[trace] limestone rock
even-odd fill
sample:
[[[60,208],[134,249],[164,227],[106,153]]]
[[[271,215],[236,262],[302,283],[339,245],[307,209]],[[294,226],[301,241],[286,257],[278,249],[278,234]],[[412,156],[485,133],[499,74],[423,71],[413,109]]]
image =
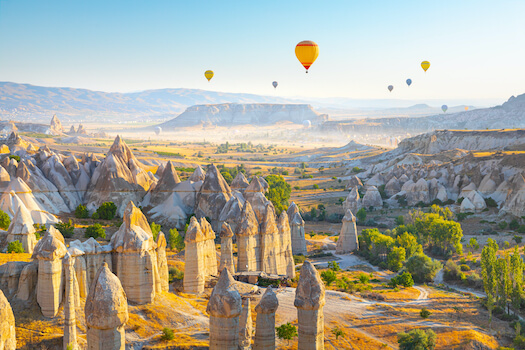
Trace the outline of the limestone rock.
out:
[[[63,127],[60,121],[56,115],[55,113],[52,118],[50,123],[50,127],[51,131],[56,133],[57,134],[61,134],[63,131]]]
[[[16,350],[15,320],[13,312],[11,307],[8,301],[0,289],[0,349],[11,350]]]
[[[425,203],[430,203],[430,196],[428,183],[422,177],[418,181],[407,190],[407,202],[409,206],[414,206],[420,202]]]
[[[354,176],[351,176],[347,183],[346,188],[347,190],[352,189],[355,187],[361,188],[363,185],[361,179],[359,179],[356,175],[352,175]]]
[[[249,182],[248,181],[243,173],[239,171],[238,173],[232,182],[230,186],[232,190],[237,190],[242,192],[249,186]]]
[[[77,350],[76,314],[76,302],[79,298],[78,287],[75,277],[74,262],[75,258],[68,254],[67,253],[64,259],[65,279],[65,287],[64,318],[65,316],[64,325],[64,330],[63,349],[67,350],[68,346],[72,349]]]
[[[260,270],[270,274],[279,274],[279,272],[285,272],[286,267],[281,264],[285,262],[281,259],[281,251],[278,228],[275,219],[275,211],[271,202],[266,208],[264,219],[260,233],[260,255],[261,253],[260,261],[261,263]]]
[[[249,271],[255,271],[259,270],[260,264],[260,248],[259,225],[254,212],[249,202],[246,202],[241,215],[241,221],[236,233],[238,249],[238,257],[237,270],[238,272]]]
[[[236,191],[232,191],[232,195],[222,210],[219,217],[219,221],[222,223],[228,223],[234,233],[237,229],[237,227],[240,222],[241,213],[245,202],[245,200],[241,193]]]
[[[198,165],[189,179],[190,181],[195,182],[204,181],[205,179],[206,174],[200,165]]]
[[[20,276],[18,284],[18,289],[16,294],[16,298],[20,300],[27,301],[32,300],[36,297],[38,276],[38,262],[33,262],[24,266]]]
[[[343,254],[351,252],[358,249],[358,243],[356,223],[356,218],[348,208],[342,221],[342,227],[336,247],[336,254]]]
[[[165,236],[163,232],[159,232],[156,243],[157,247],[157,260],[158,266],[159,276],[161,283],[161,289],[166,292],[169,291],[169,271],[167,262],[166,251],[167,244]]]
[[[460,211],[463,212],[474,212],[476,211],[476,207],[474,205],[468,198],[464,198],[461,204]]]
[[[297,212],[291,217],[290,224],[291,231],[292,249],[293,255],[297,255],[299,254],[306,255],[307,253],[306,241],[304,227],[304,221],[301,216],[299,212]]]
[[[207,217],[211,219],[212,227],[219,232],[219,219],[221,211],[230,198],[231,196],[231,189],[215,165],[211,164],[209,167],[204,181],[197,196],[197,200],[195,212],[197,217]]]
[[[29,212],[26,207],[22,205],[18,209],[8,229],[7,234],[7,242],[19,241],[22,245],[26,253],[32,254],[35,246],[37,242],[35,234],[36,230],[33,226],[34,223]]]
[[[343,203],[343,210],[347,210],[348,209],[352,211],[353,212],[357,212],[362,206],[362,202],[358,191],[358,187],[354,186],[351,190],[349,194]]]
[[[319,273],[309,261],[305,261],[301,268],[299,281],[298,282],[294,304],[298,311],[298,337],[299,339],[298,350],[317,350],[324,349],[324,323],[323,308],[325,304],[325,290],[324,285],[320,277]]]
[[[207,312],[210,316],[210,336],[209,345],[210,349],[233,350],[237,350],[239,345],[239,316],[242,310],[241,303],[241,298],[238,292],[234,287],[235,281],[227,269],[222,269],[219,279],[211,294],[207,307]]]
[[[362,206],[366,208],[372,207],[375,208],[382,208],[383,204],[383,202],[380,194],[378,190],[375,186],[370,186],[363,197],[362,202]]]
[[[265,188],[258,177],[253,177],[251,182],[249,186],[244,190],[244,196],[249,203],[251,204],[252,208],[256,215],[258,222],[261,223],[264,221],[264,217],[266,210],[266,206],[270,201],[264,196]]]
[[[245,298],[247,299],[243,299],[242,306],[242,311],[240,315],[239,322],[239,350],[251,350],[252,328],[252,318],[251,313],[250,298]]]
[[[221,258],[219,270],[222,271],[225,267],[231,274],[235,273],[235,267],[233,255],[233,246],[232,241],[233,233],[228,223],[222,223],[222,229],[220,234],[221,240]]]
[[[291,229],[290,228],[287,212],[283,211],[279,217],[278,224],[278,228],[280,236],[280,242],[282,253],[283,264],[285,271],[281,273],[286,275],[287,277],[291,279],[295,278],[295,264],[293,256],[292,247]]]
[[[269,286],[255,309],[257,313],[256,322],[256,330],[253,350],[259,350],[266,349],[271,350],[275,349],[275,313],[279,305],[277,297],[271,286]]]
[[[99,270],[91,287],[85,305],[85,313],[87,328],[87,340],[89,349],[100,350],[125,350],[125,331],[124,327],[129,318],[128,313],[128,307],[126,295],[118,277],[113,274],[105,263]]]
[[[398,179],[394,176],[386,183],[385,188],[385,192],[388,197],[391,197],[397,193],[401,191],[401,185]]]

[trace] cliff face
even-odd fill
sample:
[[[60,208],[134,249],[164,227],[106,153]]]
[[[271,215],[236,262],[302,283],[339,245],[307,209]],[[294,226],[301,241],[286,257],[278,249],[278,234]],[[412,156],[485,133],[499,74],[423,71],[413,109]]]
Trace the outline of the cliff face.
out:
[[[310,105],[302,104],[240,104],[230,103],[228,104],[204,105],[198,105],[190,107],[183,113],[177,117],[167,122],[160,125],[162,128],[194,126],[200,124],[207,124],[223,126],[249,124],[260,125],[268,125],[283,121],[301,124],[306,120],[310,120],[314,124],[321,120],[324,116],[316,113]]]

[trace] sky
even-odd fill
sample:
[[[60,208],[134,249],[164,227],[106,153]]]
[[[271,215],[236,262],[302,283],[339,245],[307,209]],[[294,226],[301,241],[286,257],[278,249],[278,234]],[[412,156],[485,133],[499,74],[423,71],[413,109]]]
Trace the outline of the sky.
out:
[[[92,0],[0,0],[0,80],[38,85],[83,88],[95,90],[126,92],[162,88],[191,88],[229,92],[239,92],[290,97],[341,97],[359,99],[415,99],[420,100],[451,99],[506,99],[510,96],[525,93],[525,0],[385,1],[377,0],[309,1],[266,1]],[[320,54],[307,75],[295,56],[295,45],[302,40],[313,40],[319,45]],[[216,73],[210,83],[203,77],[208,68]],[[426,74],[419,65],[425,59],[432,63]],[[405,82],[408,77],[414,81],[409,88]],[[280,84],[276,90],[271,85],[275,79]],[[386,88],[390,84],[395,86],[391,94]]]

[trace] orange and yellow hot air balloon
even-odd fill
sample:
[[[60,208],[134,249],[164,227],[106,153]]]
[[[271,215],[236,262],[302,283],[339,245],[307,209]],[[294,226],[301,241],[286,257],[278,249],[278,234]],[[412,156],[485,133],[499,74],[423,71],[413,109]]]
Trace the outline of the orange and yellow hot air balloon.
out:
[[[468,108],[470,107],[466,106],[464,107],[465,111],[468,111],[470,109]]]
[[[206,70],[204,74],[207,80],[210,81],[213,77],[214,76],[214,72],[211,70]]]
[[[423,61],[422,63],[421,61],[421,65],[422,69],[426,72],[429,68],[430,66],[430,62],[428,61]]]
[[[317,58],[319,54],[319,47],[315,42],[311,41],[302,41],[296,45],[295,52],[296,55],[301,64],[303,65],[306,70],[306,73],[308,73],[308,70],[313,63],[314,63]]]

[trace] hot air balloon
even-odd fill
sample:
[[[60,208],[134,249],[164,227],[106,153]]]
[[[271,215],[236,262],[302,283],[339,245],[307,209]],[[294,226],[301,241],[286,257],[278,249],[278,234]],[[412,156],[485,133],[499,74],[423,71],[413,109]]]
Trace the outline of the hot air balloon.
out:
[[[441,107],[444,113],[445,111],[445,114],[448,109],[448,106],[446,105],[442,105],[442,107]]]
[[[154,130],[155,134],[158,135],[161,133],[162,129],[161,127],[157,126]]]
[[[412,80],[411,79],[407,79],[406,82],[409,87],[412,83]]]
[[[465,111],[468,111],[469,109],[469,107],[467,106],[465,106]]]
[[[313,63],[314,63],[317,58],[319,54],[319,47],[315,42],[311,41],[302,41],[296,45],[295,52],[296,55],[301,64],[303,65],[306,70],[306,73],[308,73],[308,70]]]
[[[309,120],[304,120],[303,122],[303,126],[306,128],[310,128],[311,126],[311,121]]]
[[[394,88],[394,86],[393,85],[389,85],[388,88],[389,91],[391,92]]]
[[[274,89],[275,88],[278,86],[278,82],[277,81],[273,81],[272,86],[273,84]]]
[[[430,66],[430,62],[428,61],[423,61],[422,63],[421,61],[421,66],[424,71],[426,72]]]
[[[211,70],[206,70],[204,74],[207,80],[210,81],[213,77],[214,76],[214,72]]]

